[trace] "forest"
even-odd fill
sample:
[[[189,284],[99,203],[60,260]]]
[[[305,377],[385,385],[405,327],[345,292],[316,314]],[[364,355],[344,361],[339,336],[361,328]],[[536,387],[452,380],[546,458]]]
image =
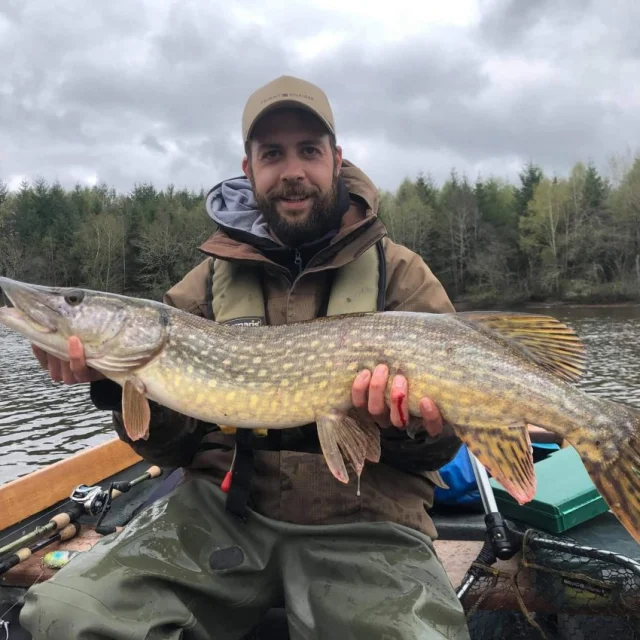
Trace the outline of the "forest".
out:
[[[380,214],[392,239],[420,254],[443,283],[453,301],[484,306],[536,302],[613,303],[640,300],[640,155],[626,160],[611,160],[611,176],[603,177],[592,163],[577,163],[567,176],[547,175],[532,161],[522,168],[515,185],[493,177],[472,182],[454,170],[440,186],[427,174],[405,179],[395,192],[380,191]],[[59,286],[78,286],[157,299],[204,257],[196,248],[215,230],[204,210],[205,193],[169,188],[160,191],[150,184],[135,185],[129,193],[118,193],[107,185],[68,189],[40,178],[11,192],[0,180],[0,275],[31,282]]]

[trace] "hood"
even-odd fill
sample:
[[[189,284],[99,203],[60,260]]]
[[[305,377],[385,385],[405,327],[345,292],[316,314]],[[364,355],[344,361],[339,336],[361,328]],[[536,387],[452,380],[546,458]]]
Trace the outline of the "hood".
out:
[[[277,246],[270,234],[265,217],[258,209],[249,179],[244,176],[240,176],[223,181],[211,189],[206,197],[205,206],[207,214],[217,225],[233,235],[233,231],[239,231],[245,234],[249,234],[264,241],[269,245]]]
[[[212,189],[207,196],[205,206],[207,213],[212,220],[230,236],[243,240],[251,242],[264,249],[279,248],[283,246],[271,234],[265,216],[257,207],[250,182],[246,177],[237,177],[226,180]],[[343,216],[350,207],[350,196],[342,178],[338,179],[338,206]],[[311,245],[327,242],[339,232],[338,228],[327,233],[323,238],[315,239],[304,245]]]

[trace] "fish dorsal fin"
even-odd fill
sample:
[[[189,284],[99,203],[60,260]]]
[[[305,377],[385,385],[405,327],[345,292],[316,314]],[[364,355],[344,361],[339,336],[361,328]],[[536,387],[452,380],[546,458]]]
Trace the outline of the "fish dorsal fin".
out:
[[[472,311],[455,314],[462,320],[478,328],[484,329],[484,333],[498,339],[502,338],[528,358],[547,370],[571,382],[577,382],[583,374],[586,366],[586,351],[582,342],[572,329],[554,317],[544,315],[512,312]]]

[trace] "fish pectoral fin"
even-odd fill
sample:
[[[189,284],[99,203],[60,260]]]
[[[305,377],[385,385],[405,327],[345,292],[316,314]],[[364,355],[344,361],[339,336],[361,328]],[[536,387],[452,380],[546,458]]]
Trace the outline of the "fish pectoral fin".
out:
[[[361,475],[366,460],[378,462],[381,454],[380,443],[380,432],[374,422],[339,411],[335,410],[320,416],[316,419],[318,435],[323,454],[329,468],[336,479],[344,483],[348,483],[349,478],[345,463],[345,460],[351,464],[357,475]]]
[[[489,472],[520,505],[524,504],[532,500],[536,492],[536,481],[531,442],[526,424],[515,424],[509,426],[473,427],[456,427],[456,432],[469,449],[473,453]]]
[[[550,316],[526,313],[491,311],[469,311],[456,314],[459,320],[480,330],[496,339],[506,341],[523,355],[543,368],[570,382],[577,382],[583,375],[586,365],[586,351],[583,343],[572,329],[557,319]]]
[[[140,439],[148,439],[149,434],[150,412],[149,402],[145,395],[145,388],[143,383],[137,379],[133,378],[129,378],[124,382],[123,391],[122,405],[124,426],[127,434],[132,441],[136,441]]]

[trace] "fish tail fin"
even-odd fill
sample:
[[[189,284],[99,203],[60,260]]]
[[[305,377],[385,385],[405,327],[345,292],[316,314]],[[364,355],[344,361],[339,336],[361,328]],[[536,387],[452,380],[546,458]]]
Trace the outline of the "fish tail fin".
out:
[[[581,457],[586,469],[601,495],[614,514],[633,538],[640,544],[640,412],[631,409],[631,433],[629,433],[629,422],[625,422],[617,432],[621,435],[608,441],[600,440],[581,429],[579,438],[572,438],[572,444]]]

